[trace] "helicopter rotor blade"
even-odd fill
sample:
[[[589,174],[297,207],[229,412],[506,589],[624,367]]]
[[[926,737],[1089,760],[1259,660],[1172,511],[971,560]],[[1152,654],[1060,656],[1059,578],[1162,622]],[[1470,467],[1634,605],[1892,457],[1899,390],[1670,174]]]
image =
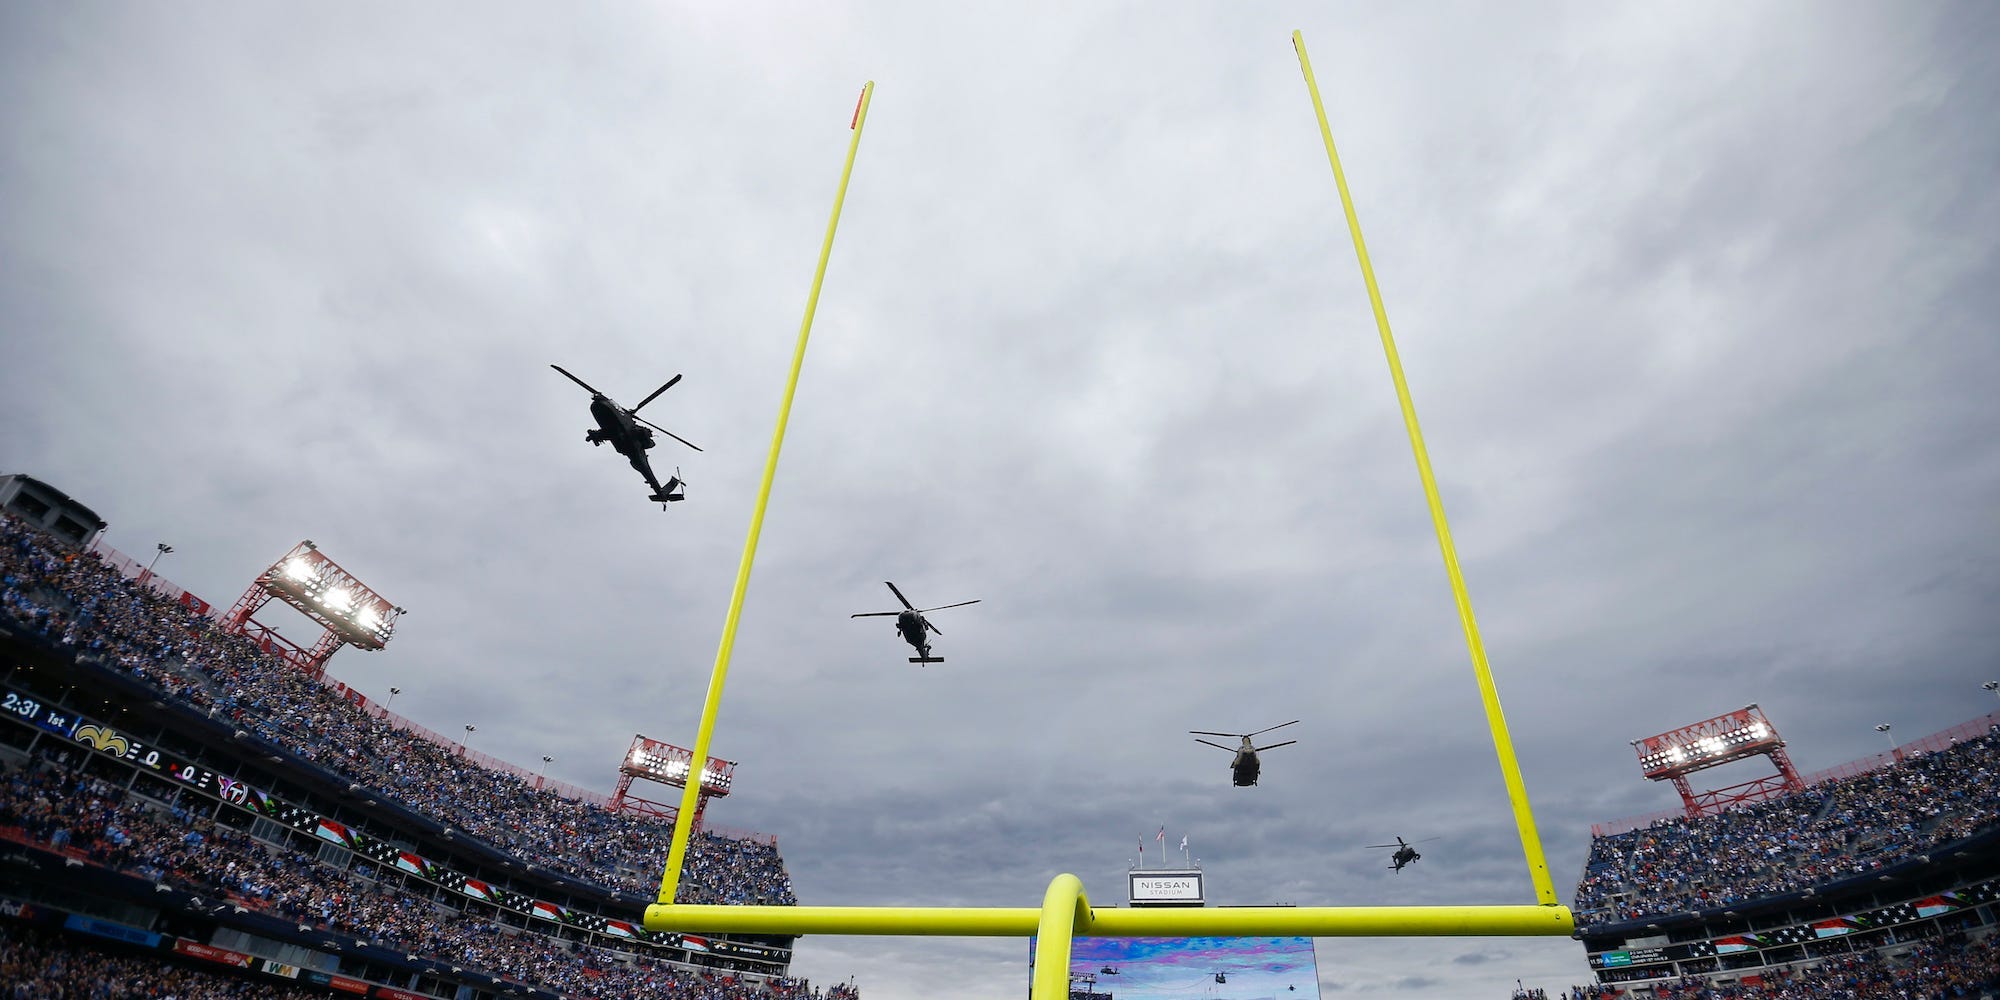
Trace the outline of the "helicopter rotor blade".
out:
[[[930,633],[942,634],[941,630],[931,623],[926,619],[922,619],[925,627]]]
[[[603,396],[603,393],[558,365],[551,364],[550,367],[593,394],[595,396]]]
[[[1302,720],[1291,720],[1293,721],[1266,728],[1247,735],[1248,737],[1252,737],[1297,723]]]
[[[1255,751],[1259,752],[1297,743],[1298,741],[1295,740],[1262,747],[1252,747]]]
[[[1441,835],[1428,838],[1424,838],[1410,843],[1419,844],[1434,841],[1441,839]]]
[[[1405,845],[1397,844],[1384,844],[1382,845],[1364,845],[1364,849],[1386,849],[1397,848]]]
[[[975,599],[975,600],[948,605],[927,609],[915,609],[922,613],[927,613],[940,610],[979,603],[981,599]]]
[[[903,613],[898,611],[890,611],[886,612],[862,613],[850,615],[851,618],[882,616],[897,616]]]
[[[1237,738],[1241,738],[1242,734],[1206,731],[1189,731],[1190,734],[1199,735],[1208,735],[1225,736]]]
[[[658,425],[644,418],[637,417],[633,411],[629,410],[626,413],[638,422],[646,425],[658,431],[696,451],[703,451],[701,448]]]
[[[1206,740],[1198,739],[1196,742],[1200,743],[1228,751],[1233,753],[1236,752],[1236,748],[1229,747]]]
[[[884,581],[885,583],[892,592],[906,608],[912,611],[916,611],[913,604],[911,604],[893,582]]]
[[[641,409],[668,389],[672,387],[682,378],[682,374],[676,374],[658,389],[629,410],[628,413],[636,416],[637,411]]]

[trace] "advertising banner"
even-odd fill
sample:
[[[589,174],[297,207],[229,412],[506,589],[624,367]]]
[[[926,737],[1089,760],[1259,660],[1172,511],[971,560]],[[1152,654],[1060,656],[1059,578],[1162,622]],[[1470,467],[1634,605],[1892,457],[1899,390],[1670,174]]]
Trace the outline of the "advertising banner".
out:
[[[208,961],[245,969],[252,968],[253,956],[237,952],[218,948],[185,939],[176,939],[173,948],[175,952]]]
[[[63,926],[67,929],[106,938],[149,947],[158,947],[163,939],[161,935],[125,925],[79,915],[71,914],[65,920]]]

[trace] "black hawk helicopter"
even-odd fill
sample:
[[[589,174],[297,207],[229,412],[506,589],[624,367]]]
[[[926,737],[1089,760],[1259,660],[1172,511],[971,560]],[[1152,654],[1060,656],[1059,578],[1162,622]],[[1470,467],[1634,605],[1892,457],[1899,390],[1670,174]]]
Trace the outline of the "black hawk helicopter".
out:
[[[1366,845],[1370,849],[1380,849],[1395,848],[1390,869],[1397,872],[1407,865],[1419,860],[1422,856],[1415,848],[1398,836],[1396,844],[1372,845]],[[1441,839],[1436,837],[1422,839],[1416,843],[1423,843]]]
[[[944,662],[942,658],[932,656],[927,633],[942,633],[923,616],[933,611],[979,603],[979,599],[927,609],[916,609],[892,582],[884,582],[904,606],[904,610],[853,614],[851,618],[882,616],[893,616],[897,618],[895,628],[902,638],[917,650],[919,655],[909,658],[909,662],[923,664]]]
[[[701,451],[700,447],[636,415],[638,411],[682,379],[682,375],[677,374],[634,407],[625,408],[558,365],[551,364],[552,368],[591,393],[590,411],[598,427],[586,432],[585,440],[597,447],[609,442],[644,478],[651,491],[650,499],[663,504],[685,500],[684,484],[677,473],[663,486],[659,483],[645,453],[657,445],[653,432],[657,430],[696,451]]]
[[[1203,739],[1197,739],[1199,743],[1234,752],[1235,756],[1231,764],[1233,783],[1237,786],[1246,787],[1256,785],[1260,772],[1259,752],[1296,743],[1296,740],[1260,747],[1253,745],[1253,737],[1294,724],[1301,720],[1294,720],[1249,734],[1239,734],[1203,731],[1188,731],[1193,735],[1235,736],[1241,740],[1240,747],[1232,748]]]

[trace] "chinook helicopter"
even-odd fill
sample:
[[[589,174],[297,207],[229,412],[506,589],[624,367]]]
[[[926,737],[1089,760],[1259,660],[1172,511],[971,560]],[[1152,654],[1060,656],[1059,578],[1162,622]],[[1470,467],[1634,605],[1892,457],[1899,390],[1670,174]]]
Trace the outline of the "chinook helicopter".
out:
[[[1259,752],[1296,743],[1296,739],[1258,748],[1253,743],[1253,737],[1276,729],[1295,724],[1300,720],[1288,722],[1249,734],[1241,734],[1201,731],[1189,731],[1191,735],[1237,736],[1241,742],[1239,747],[1231,748],[1205,739],[1196,739],[1200,743],[1233,752],[1235,756],[1231,764],[1233,782],[1236,786],[1245,787],[1256,785],[1260,772]]]
[[[625,408],[558,365],[551,364],[552,368],[591,393],[590,412],[598,427],[586,432],[585,440],[597,447],[609,442],[643,477],[651,490],[650,499],[665,504],[685,500],[684,484],[677,473],[663,487],[658,481],[645,453],[657,444],[652,431],[656,430],[697,451],[703,450],[684,439],[638,416],[636,412],[680,381],[682,376],[677,374],[634,407]]]
[[[1396,848],[1395,852],[1392,856],[1392,863],[1389,867],[1392,871],[1399,872],[1407,865],[1415,862],[1421,858],[1421,854],[1398,835],[1396,844],[1366,845],[1368,849],[1379,849]],[[1416,842],[1423,843],[1441,839],[1438,837],[1431,837]]]
[[[927,633],[942,633],[924,617],[929,612],[978,603],[980,599],[926,609],[916,609],[893,583],[884,582],[903,605],[905,610],[854,614],[850,618],[885,616],[897,617],[895,628],[905,641],[917,650],[918,655],[908,659],[910,663],[926,664],[943,662],[943,658],[932,656]]]

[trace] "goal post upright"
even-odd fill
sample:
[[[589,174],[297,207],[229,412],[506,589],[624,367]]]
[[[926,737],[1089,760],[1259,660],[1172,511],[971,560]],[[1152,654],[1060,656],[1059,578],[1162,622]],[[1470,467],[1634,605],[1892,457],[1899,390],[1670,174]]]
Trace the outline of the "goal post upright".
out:
[[[1301,31],[1293,31],[1292,39],[1308,88],[1394,385],[1470,654],[1494,747],[1516,822],[1520,840],[1538,900],[1544,905],[1557,906],[1557,899],[1516,756],[1445,515],[1439,492],[1380,292],[1368,254]]]
[[[745,543],[731,595],[694,746],[690,751],[692,760],[708,761],[713,728],[729,667],[735,639],[787,424],[802,368],[819,297],[872,96],[873,80],[863,86],[850,126],[852,134],[805,309],[763,474],[760,482]],[[675,822],[671,848],[657,896],[657,905],[673,905],[679,884],[698,805],[701,783],[695,781],[684,788]]]

